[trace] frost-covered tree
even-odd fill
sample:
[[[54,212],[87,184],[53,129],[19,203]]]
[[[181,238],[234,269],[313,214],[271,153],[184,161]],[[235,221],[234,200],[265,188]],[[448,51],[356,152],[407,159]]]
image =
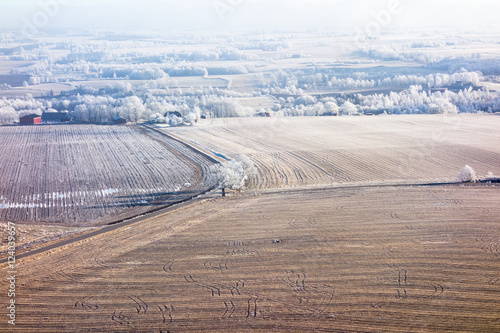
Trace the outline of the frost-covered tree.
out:
[[[19,121],[19,116],[17,112],[10,106],[6,106],[2,107],[0,104],[0,123],[3,124],[10,124]]]
[[[184,117],[184,121],[192,124],[198,122],[198,121],[201,117],[201,113],[202,113],[201,109],[198,107],[194,107],[194,109],[190,112],[187,113]]]
[[[216,118],[235,117],[246,117],[251,116],[255,113],[253,109],[242,105],[236,99],[226,98],[208,98],[204,107],[209,112],[211,116]]]
[[[295,106],[300,105],[305,105],[303,106],[311,105],[315,104],[317,102],[315,97],[308,95],[303,95],[305,96],[301,96],[294,101],[294,104]]]
[[[126,98],[122,101],[121,112],[126,118],[133,122],[137,122],[143,117],[146,112],[146,109],[141,99],[136,96],[131,96]]]
[[[457,114],[458,110],[456,106],[446,99],[442,98],[437,98],[439,99],[436,99],[435,103],[430,104],[429,112],[433,114]]]
[[[253,176],[257,174],[257,168],[256,168],[254,163],[248,156],[244,155],[240,155],[235,158],[236,162],[240,163],[242,166],[245,176],[245,182],[247,182],[250,176]]]
[[[339,108],[337,104],[338,103],[332,102],[326,102],[324,106],[327,113],[333,114],[337,114],[339,112]]]
[[[180,126],[183,124],[183,119],[180,117],[173,115],[172,114],[169,118],[169,125],[173,127]]]
[[[467,182],[475,182],[478,180],[476,174],[476,173],[473,169],[473,168],[468,165],[467,165],[461,169],[457,177],[457,181],[466,183]]]
[[[234,190],[239,190],[243,188],[248,183],[249,177],[255,175],[257,171],[253,162],[251,159],[244,155],[239,155],[234,160],[228,161],[224,164],[215,166],[211,171],[216,175],[217,179],[218,188],[222,190],[222,196],[225,196],[225,189],[228,188]]]
[[[357,106],[352,103],[348,101],[346,101],[340,108],[340,113],[343,115],[353,115],[357,113],[358,111]]]

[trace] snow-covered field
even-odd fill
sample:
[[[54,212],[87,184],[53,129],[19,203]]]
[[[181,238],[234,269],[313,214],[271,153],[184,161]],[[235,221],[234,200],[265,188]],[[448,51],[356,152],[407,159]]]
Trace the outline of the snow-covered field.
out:
[[[499,78],[500,40],[492,33],[466,33],[462,31],[429,31],[401,33],[387,33],[375,40],[355,41],[355,35],[332,31],[328,33],[262,34],[236,36],[230,33],[222,33],[215,36],[201,36],[170,34],[145,36],[43,36],[29,42],[13,41],[0,43],[0,96],[9,99],[0,103],[0,123],[14,123],[22,115],[51,109],[70,112],[76,121],[108,121],[118,114],[134,122],[157,119],[169,111],[179,111],[186,123],[203,117],[251,116],[264,111],[274,115],[296,116],[301,115],[315,116],[325,113],[384,113],[395,114],[500,112]],[[135,94],[139,101],[132,107],[127,104],[127,98]],[[90,116],[82,111],[86,106]]]

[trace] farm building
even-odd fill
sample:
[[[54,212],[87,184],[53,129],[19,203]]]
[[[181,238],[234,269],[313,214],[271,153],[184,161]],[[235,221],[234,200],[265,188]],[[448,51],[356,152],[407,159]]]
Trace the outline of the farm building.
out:
[[[164,116],[167,118],[167,122],[171,125],[169,126],[180,126],[184,124],[184,121],[180,112],[176,111],[168,111],[170,112],[166,112]]]
[[[42,122],[42,118],[39,115],[35,114],[29,114],[31,115],[27,115],[20,118],[20,125],[28,125],[39,124]]]
[[[481,182],[488,183],[500,183],[500,177],[496,176],[487,176],[484,181]]]
[[[44,112],[42,115],[42,121],[45,122],[66,122],[70,121],[70,117],[68,112]]]
[[[114,117],[112,121],[113,121],[113,123],[117,125],[122,124],[126,124],[127,122],[128,121],[124,118],[117,116],[118,117]]]
[[[175,116],[181,118],[182,118],[182,114],[180,112],[176,111],[169,111],[164,114],[164,117],[170,118],[168,117]]]

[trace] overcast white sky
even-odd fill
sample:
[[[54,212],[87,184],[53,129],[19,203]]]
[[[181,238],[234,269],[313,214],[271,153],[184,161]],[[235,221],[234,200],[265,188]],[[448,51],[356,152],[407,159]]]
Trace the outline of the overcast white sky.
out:
[[[26,21],[32,22],[37,18],[43,23],[43,19],[49,17],[46,27],[113,29],[196,30],[273,29],[292,30],[296,31],[306,28],[343,29],[355,29],[362,30],[376,21],[374,13],[385,13],[381,16],[382,28],[412,28],[442,26],[479,29],[499,24],[500,0],[421,0],[417,1],[403,0],[0,0],[0,28],[9,29],[22,28]],[[388,10],[391,6],[399,9],[387,17]],[[44,13],[43,3],[47,6]]]

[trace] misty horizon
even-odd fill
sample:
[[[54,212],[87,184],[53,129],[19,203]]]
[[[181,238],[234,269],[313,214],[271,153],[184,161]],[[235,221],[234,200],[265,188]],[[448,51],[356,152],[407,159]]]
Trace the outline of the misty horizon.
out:
[[[267,30],[274,31],[300,31],[305,29],[338,30],[349,32],[362,32],[376,28],[377,32],[387,30],[437,28],[448,28],[486,32],[499,31],[496,14],[500,9],[500,3],[487,0],[463,3],[452,2],[448,0],[411,2],[404,0],[366,1],[337,1],[317,0],[311,1],[297,0],[284,2],[280,0],[269,1],[257,0],[195,0],[187,2],[176,0],[166,1],[148,0],[139,2],[130,0],[123,1],[109,0],[104,1],[48,0],[37,1],[28,0],[23,3],[1,0],[0,28],[6,30],[26,29],[27,25],[35,23],[39,31],[70,30],[143,30],[166,31],[176,30],[209,31]]]

